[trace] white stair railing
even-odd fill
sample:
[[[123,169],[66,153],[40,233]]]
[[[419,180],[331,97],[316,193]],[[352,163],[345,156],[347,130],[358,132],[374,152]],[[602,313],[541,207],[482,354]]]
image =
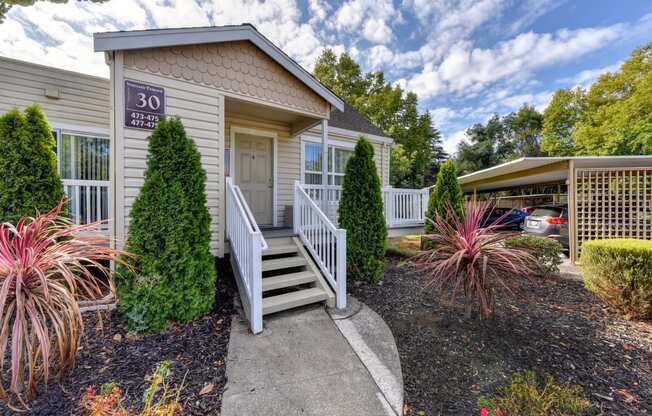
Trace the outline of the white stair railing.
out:
[[[317,204],[330,220],[334,224],[338,224],[338,209],[341,197],[342,187],[337,185],[311,185],[303,184],[302,187],[305,191]]]
[[[336,293],[336,308],[346,308],[346,230],[337,228],[333,223],[304,189],[301,184],[297,181],[294,188],[294,209],[293,213],[294,231],[300,238],[310,253],[325,277]]]
[[[387,187],[382,190],[386,222],[389,228],[394,228],[403,226],[420,225],[424,224],[426,215],[430,188],[416,189],[407,189]]]
[[[266,249],[267,245],[249,208],[238,186],[234,185],[231,178],[227,178],[226,185],[226,212],[227,220],[226,229],[227,237],[230,243],[231,255],[235,261],[244,289],[250,322],[251,330],[254,334],[262,332],[262,251]]]

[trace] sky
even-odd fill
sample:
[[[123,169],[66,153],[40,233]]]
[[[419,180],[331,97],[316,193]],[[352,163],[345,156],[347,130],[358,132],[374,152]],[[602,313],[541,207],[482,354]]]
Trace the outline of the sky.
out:
[[[484,122],[495,113],[506,114],[527,103],[543,111],[557,88],[591,85],[600,73],[616,70],[636,47],[652,41],[652,2],[635,0],[355,0],[336,1],[312,0],[273,0],[264,2],[245,0],[110,0],[102,3],[78,2],[59,3],[39,2],[29,7],[14,6],[0,26],[0,55],[100,76],[109,77],[103,54],[93,52],[92,33],[108,31],[250,23],[308,70],[312,70],[316,59],[325,47],[351,54],[362,66],[364,71],[383,70],[387,80],[419,95],[421,111],[431,112],[436,128],[441,131],[445,149],[452,154],[469,126]]]

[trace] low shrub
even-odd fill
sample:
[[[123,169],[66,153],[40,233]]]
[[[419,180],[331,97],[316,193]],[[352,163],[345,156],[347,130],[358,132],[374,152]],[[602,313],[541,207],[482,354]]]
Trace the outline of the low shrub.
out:
[[[127,409],[124,405],[123,391],[117,383],[113,382],[103,384],[98,393],[94,386],[89,386],[80,401],[80,406],[86,415],[91,416],[175,416],[183,414],[183,408],[180,402],[180,395],[184,387],[184,382],[178,388],[171,388],[167,379],[170,373],[170,361],[163,361],[157,367],[153,374],[148,378],[150,386],[144,391],[142,409],[138,411]]]
[[[502,388],[493,396],[482,397],[477,401],[481,416],[583,416],[597,414],[595,410],[584,396],[582,388],[578,385],[557,383],[552,376],[548,375],[541,381],[534,371],[527,371],[514,374],[510,385]]]
[[[621,309],[635,317],[648,320],[652,319],[652,241],[648,240],[627,239],[590,240],[582,244],[581,261],[585,286],[609,304]]]
[[[538,266],[534,272],[541,277],[548,276],[559,273],[559,266],[562,262],[561,256],[563,251],[563,247],[558,241],[548,238],[529,235],[521,235],[506,239],[505,243],[507,247],[524,249],[528,252],[537,260]]]

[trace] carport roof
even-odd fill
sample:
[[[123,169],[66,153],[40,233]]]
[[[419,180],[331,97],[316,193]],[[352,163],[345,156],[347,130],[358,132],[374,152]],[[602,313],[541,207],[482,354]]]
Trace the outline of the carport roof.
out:
[[[504,190],[506,189],[546,183],[564,182],[568,177],[568,167],[571,160],[575,162],[577,167],[599,168],[616,167],[643,167],[652,166],[652,155],[637,155],[633,156],[590,156],[568,157],[525,157],[458,177],[464,192],[471,192],[475,190],[480,192]]]

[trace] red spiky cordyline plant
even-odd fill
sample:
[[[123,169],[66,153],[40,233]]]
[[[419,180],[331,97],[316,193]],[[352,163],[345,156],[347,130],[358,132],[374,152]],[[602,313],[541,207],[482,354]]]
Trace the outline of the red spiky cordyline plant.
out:
[[[435,215],[433,222],[435,230],[433,235],[428,236],[432,249],[413,258],[417,270],[430,276],[431,284],[442,297],[446,288],[451,288],[451,301],[462,289],[468,312],[472,301],[477,304],[484,317],[492,316],[494,308],[494,287],[501,284],[507,288],[505,280],[514,277],[528,277],[532,272],[532,264],[537,261],[529,254],[521,249],[509,248],[504,245],[504,240],[516,233],[498,232],[499,224],[503,217],[490,224],[484,225],[486,214],[493,209],[494,203],[490,201],[467,201],[463,215],[459,215],[448,205],[446,216]]]
[[[88,299],[96,299],[102,295],[102,288],[107,287],[113,294],[114,290],[108,268],[99,262],[112,260],[120,262],[119,256],[128,254],[110,247],[108,238],[93,232],[101,222],[77,225],[60,216],[65,201],[61,202],[48,213],[38,214],[33,218],[24,218],[14,225],[7,223],[0,225],[0,398],[11,406],[13,395],[26,407],[25,397],[32,398],[35,394],[40,380],[47,384],[51,368],[60,377],[73,366],[83,323],[78,301],[82,296]],[[97,278],[98,274],[106,276],[107,285]],[[10,365],[6,369],[5,358],[10,359]]]

